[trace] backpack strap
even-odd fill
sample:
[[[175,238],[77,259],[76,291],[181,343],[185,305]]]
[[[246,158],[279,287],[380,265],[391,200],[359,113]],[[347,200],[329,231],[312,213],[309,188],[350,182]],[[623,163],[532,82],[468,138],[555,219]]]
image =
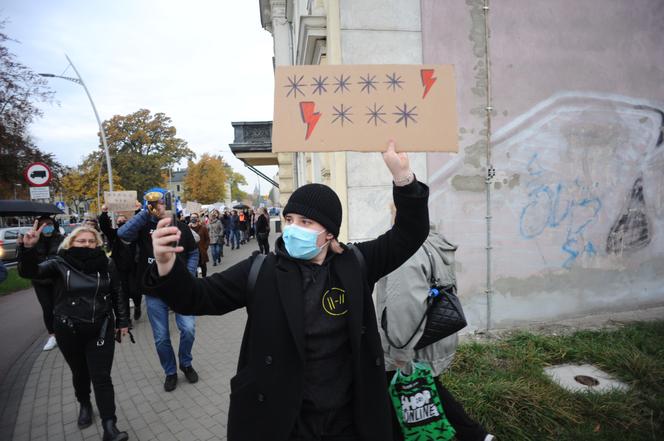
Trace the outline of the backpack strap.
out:
[[[366,281],[367,277],[367,273],[366,262],[364,256],[360,250],[354,244],[350,243],[346,245],[354,254],[360,266],[361,271]]]
[[[256,254],[251,266],[248,277],[247,288],[247,307],[251,304],[254,295],[257,279],[266,256],[263,254]]]

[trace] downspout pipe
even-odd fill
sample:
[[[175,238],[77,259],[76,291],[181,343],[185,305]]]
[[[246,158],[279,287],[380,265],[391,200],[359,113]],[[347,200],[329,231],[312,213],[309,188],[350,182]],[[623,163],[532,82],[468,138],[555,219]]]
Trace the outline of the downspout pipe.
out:
[[[492,275],[492,239],[491,234],[492,218],[491,205],[492,201],[491,192],[493,181],[495,177],[495,170],[492,163],[491,140],[492,133],[491,120],[493,108],[492,103],[490,54],[489,38],[490,40],[489,14],[490,10],[489,5],[489,0],[484,0],[483,13],[484,11],[485,43],[485,61],[486,83],[486,157],[487,173],[485,181],[486,193],[486,285],[485,291],[487,308],[486,315],[486,331],[489,331],[492,327],[493,298]]]

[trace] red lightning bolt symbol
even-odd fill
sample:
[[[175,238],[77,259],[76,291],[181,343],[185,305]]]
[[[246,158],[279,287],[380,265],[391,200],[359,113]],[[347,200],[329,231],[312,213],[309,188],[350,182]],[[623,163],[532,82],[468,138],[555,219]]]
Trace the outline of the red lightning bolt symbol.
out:
[[[424,99],[428,93],[435,82],[437,78],[433,77],[434,73],[434,69],[421,69],[421,75],[422,83],[425,88],[423,95]]]
[[[321,116],[321,112],[314,112],[315,104],[314,102],[300,102],[300,106],[301,114],[303,122],[307,124],[307,130],[305,140],[309,139],[309,138]]]

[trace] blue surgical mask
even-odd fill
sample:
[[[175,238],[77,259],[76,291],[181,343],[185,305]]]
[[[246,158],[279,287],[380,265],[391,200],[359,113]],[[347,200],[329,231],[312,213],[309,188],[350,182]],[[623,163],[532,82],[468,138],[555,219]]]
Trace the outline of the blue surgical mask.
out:
[[[295,225],[291,225],[286,227],[285,226],[282,236],[286,249],[291,257],[303,260],[308,260],[312,259],[318,255],[326,244],[321,247],[317,247],[317,239],[319,235],[325,232],[325,230],[321,231],[312,230]]]
[[[45,234],[50,234],[54,232],[54,226],[52,225],[46,225],[42,231]]]

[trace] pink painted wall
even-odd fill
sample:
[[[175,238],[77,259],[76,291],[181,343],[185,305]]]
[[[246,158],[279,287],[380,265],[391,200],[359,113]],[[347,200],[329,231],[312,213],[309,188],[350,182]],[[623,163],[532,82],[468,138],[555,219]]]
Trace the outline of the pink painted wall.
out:
[[[662,128],[664,124],[664,4],[659,0],[608,2],[603,0],[540,2],[522,0],[492,1],[489,14],[492,103],[492,150],[497,177],[492,184],[494,293],[491,311],[492,327],[506,327],[523,323],[664,304],[664,148]],[[432,193],[431,214],[446,236],[460,246],[457,258],[460,290],[473,327],[486,327],[487,311],[485,290],[486,268],[485,176],[486,82],[483,1],[449,2],[422,0],[423,63],[450,63],[456,66],[460,147],[459,155],[429,154],[428,171]]]

